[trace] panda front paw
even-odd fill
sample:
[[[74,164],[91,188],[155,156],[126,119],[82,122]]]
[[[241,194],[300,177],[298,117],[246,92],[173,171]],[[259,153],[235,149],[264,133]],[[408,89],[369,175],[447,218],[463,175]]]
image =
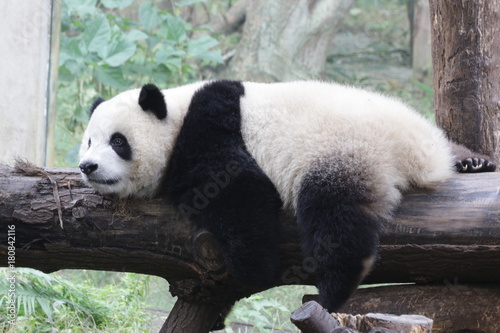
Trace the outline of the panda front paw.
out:
[[[467,158],[465,159],[456,161],[455,166],[457,171],[461,173],[467,173],[488,172],[492,172],[496,170],[496,165],[492,162],[488,160],[481,158]]]

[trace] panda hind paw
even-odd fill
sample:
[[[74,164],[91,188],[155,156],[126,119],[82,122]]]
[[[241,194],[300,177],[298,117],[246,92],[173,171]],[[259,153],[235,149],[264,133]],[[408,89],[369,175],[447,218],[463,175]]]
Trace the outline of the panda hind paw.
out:
[[[492,172],[496,170],[496,165],[492,162],[488,160],[481,158],[467,158],[465,159],[456,161],[455,166],[456,170],[461,173],[469,173],[488,172]]]

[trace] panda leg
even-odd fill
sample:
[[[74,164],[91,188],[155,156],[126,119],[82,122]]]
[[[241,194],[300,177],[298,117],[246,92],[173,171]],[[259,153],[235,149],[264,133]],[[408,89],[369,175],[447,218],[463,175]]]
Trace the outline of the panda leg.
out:
[[[279,237],[279,224],[278,217],[282,204],[278,193],[270,181],[261,171],[247,165],[246,169],[241,169],[238,175],[225,186],[216,197],[211,200],[205,209],[201,210],[196,219],[197,222],[215,235],[219,242],[230,272],[239,280],[249,285],[260,287],[271,287],[277,282],[279,267],[277,249],[277,245]]]
[[[376,258],[380,223],[377,218],[366,212],[360,204],[353,200],[341,195],[337,195],[320,184],[310,186],[304,185],[299,195],[297,209],[297,216],[302,235],[302,246],[304,258],[312,262],[311,273],[315,274],[320,296],[320,304],[331,312],[336,311],[345,303],[371,268]]]

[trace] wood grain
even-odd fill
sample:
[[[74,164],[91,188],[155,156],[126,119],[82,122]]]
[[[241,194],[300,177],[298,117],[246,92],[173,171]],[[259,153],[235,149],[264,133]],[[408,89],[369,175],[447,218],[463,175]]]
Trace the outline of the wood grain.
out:
[[[51,183],[42,176],[28,176],[17,173],[11,168],[0,167],[0,265],[6,265],[6,226],[14,224],[16,228],[17,265],[52,271],[65,268],[97,269],[136,272],[161,276],[169,280],[175,292],[178,281],[192,280],[195,286],[189,290],[179,287],[179,292],[186,296],[195,290],[212,289],[214,285],[234,288],[245,295],[256,291],[240,285],[229,278],[216,241],[207,233],[181,217],[175,209],[160,199],[113,202],[81,184],[78,172],[72,169],[45,169],[57,183],[62,208],[63,228],[60,227]],[[392,222],[388,224],[380,246],[380,260],[365,282],[440,282],[457,278],[464,282],[500,282],[500,176],[499,172],[474,175],[457,175],[433,192],[419,192],[406,195]],[[301,255],[296,224],[293,218],[284,213],[282,239],[279,238],[282,275],[278,285],[315,283]]]

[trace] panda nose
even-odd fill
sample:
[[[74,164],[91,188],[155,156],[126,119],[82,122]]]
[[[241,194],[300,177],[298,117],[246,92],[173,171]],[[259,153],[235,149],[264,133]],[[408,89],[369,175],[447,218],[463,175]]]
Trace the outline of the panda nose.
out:
[[[82,173],[88,175],[95,171],[98,167],[98,164],[90,162],[86,162],[84,163],[80,163],[79,167]]]

